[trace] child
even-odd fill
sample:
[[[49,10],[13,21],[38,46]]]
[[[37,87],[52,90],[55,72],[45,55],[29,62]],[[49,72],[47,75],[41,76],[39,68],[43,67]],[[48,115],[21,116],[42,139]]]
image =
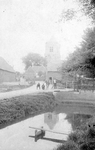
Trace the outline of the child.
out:
[[[42,87],[43,91],[45,89],[45,85],[43,83]]]

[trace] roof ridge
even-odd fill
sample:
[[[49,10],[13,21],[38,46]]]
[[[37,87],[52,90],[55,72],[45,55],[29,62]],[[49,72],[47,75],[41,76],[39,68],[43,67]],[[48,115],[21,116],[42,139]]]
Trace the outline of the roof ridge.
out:
[[[5,70],[11,72],[15,72],[11,65],[8,64],[4,58],[0,56],[0,69]]]

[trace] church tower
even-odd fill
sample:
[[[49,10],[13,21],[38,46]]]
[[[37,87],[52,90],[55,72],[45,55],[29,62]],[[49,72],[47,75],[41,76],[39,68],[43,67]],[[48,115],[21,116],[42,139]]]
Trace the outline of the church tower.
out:
[[[56,42],[55,38],[52,37],[50,40],[51,41],[46,42],[46,48],[45,55],[47,62],[47,71],[57,71],[57,69],[60,65],[61,64],[60,53],[60,45]]]

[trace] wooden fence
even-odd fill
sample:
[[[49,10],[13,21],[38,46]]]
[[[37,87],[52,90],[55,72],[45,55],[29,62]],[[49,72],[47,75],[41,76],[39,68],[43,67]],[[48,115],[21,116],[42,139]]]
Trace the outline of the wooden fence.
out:
[[[60,81],[57,82],[57,87],[60,88],[71,88],[75,90],[73,91],[85,90],[83,91],[88,90],[95,91],[95,79],[91,79],[83,78],[78,80],[68,81],[64,82]]]

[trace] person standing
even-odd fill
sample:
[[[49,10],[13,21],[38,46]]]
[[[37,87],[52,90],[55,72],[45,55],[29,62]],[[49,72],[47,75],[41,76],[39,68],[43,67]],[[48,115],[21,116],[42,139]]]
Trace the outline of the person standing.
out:
[[[54,85],[54,90],[56,87],[56,80],[54,79],[53,83]]]
[[[37,89],[40,89],[40,83],[37,84]]]

